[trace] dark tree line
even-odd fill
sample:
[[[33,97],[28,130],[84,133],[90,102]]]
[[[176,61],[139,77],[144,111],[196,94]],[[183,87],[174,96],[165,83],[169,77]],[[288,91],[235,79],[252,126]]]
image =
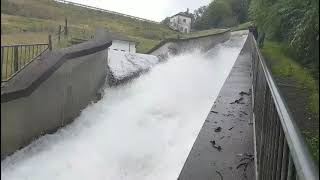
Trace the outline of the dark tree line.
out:
[[[249,11],[250,17],[257,26],[260,32],[265,32],[268,39],[288,43],[289,47],[290,55],[300,63],[309,68],[317,79],[319,78],[319,0],[252,0]]]
[[[231,27],[247,21],[248,17],[249,0],[214,0],[207,6],[203,6],[199,8],[194,11],[194,17],[193,28],[199,30],[212,28]]]

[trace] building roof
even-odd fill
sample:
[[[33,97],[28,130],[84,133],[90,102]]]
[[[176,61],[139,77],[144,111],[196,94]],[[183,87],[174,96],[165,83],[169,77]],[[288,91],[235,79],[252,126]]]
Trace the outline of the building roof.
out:
[[[173,17],[179,15],[191,18],[193,18],[193,15],[191,13],[185,12],[180,12],[176,14],[170,17]]]

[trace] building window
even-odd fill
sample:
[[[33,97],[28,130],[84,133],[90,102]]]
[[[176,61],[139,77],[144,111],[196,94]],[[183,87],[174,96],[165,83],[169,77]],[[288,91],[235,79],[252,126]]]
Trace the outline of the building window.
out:
[[[187,33],[188,32],[186,27],[185,29],[185,33]]]
[[[186,23],[186,19],[183,19],[183,22]]]

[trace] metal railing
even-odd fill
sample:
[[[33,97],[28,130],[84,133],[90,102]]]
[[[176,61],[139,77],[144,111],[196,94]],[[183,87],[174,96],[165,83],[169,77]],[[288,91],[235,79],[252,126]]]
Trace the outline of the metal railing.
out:
[[[256,177],[260,180],[319,180],[319,173],[304,138],[292,117],[279,91],[263,58],[260,53],[258,46],[251,33],[250,32],[249,37],[251,41],[253,84],[253,101],[255,144]]]
[[[19,45],[13,45],[1,46],[1,82],[4,82],[9,80],[21,70],[25,67],[31,62],[38,57],[47,50],[49,49],[49,44],[27,44],[23,45],[21,44]]]

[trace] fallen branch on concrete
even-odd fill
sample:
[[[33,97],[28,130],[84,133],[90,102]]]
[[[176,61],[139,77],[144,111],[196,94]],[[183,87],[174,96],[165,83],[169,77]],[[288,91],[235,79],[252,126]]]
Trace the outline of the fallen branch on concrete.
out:
[[[211,146],[215,148],[219,151],[223,150],[222,149],[221,146],[216,146],[216,142],[214,140],[209,142],[213,145]]]
[[[236,101],[229,103],[232,104],[246,104],[240,101],[244,100],[243,99],[243,97],[238,98],[240,99],[234,100]]]
[[[220,176],[221,180],[223,180],[223,178],[222,174],[218,171],[215,172]]]

